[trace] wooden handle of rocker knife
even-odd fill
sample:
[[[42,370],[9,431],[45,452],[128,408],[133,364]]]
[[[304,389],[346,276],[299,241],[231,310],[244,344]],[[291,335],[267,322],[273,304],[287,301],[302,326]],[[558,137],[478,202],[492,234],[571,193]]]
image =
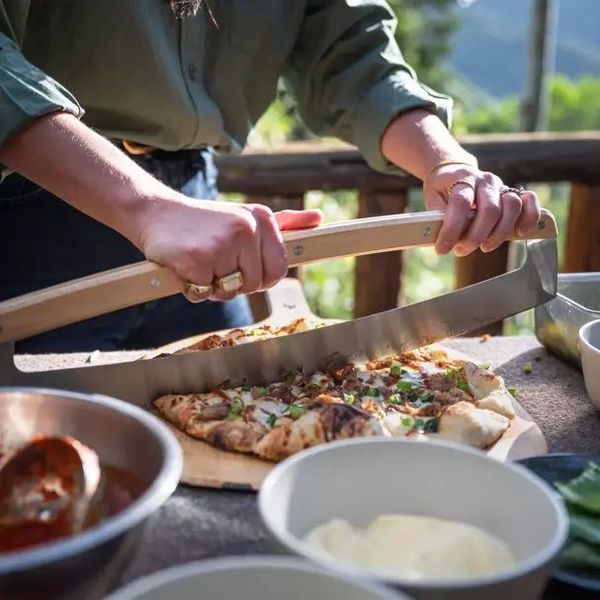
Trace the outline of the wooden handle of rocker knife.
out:
[[[0,302],[0,342],[16,340],[109,312],[183,292],[187,283],[167,268],[147,261],[99,273]],[[288,253],[288,262],[291,267],[327,259],[368,254],[433,245],[439,232],[444,214],[440,211],[367,218],[329,224],[314,229],[285,232],[284,238]],[[525,238],[529,239],[556,238],[556,223],[550,212],[544,211],[537,230]]]

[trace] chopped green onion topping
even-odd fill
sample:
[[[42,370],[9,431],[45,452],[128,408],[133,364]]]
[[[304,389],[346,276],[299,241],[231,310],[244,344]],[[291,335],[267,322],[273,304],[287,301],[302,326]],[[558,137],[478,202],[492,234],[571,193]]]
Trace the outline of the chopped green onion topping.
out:
[[[508,392],[515,398],[517,398],[518,394],[517,389],[513,387],[509,387],[511,388],[508,388]]]
[[[298,404],[293,404],[289,405],[288,410],[289,416],[293,419],[297,419],[303,415],[306,411],[306,407],[302,405]]]
[[[226,418],[231,420],[235,419],[241,415],[244,408],[244,404],[240,397],[234,397],[231,401],[227,414]]]
[[[394,376],[399,376],[406,372],[401,366],[399,363],[393,363],[391,367],[390,368],[390,374]]]
[[[393,394],[388,398],[388,402],[392,404],[403,404],[403,400],[401,395],[399,394]]]
[[[433,418],[427,419],[424,424],[423,431],[426,433],[433,433],[437,432],[439,424],[439,418],[435,417]]]
[[[351,405],[355,402],[355,398],[353,394],[344,392],[343,395],[343,400],[345,404]]]
[[[410,416],[406,416],[401,419],[401,422],[402,426],[407,427],[411,427],[413,424],[413,420]]]
[[[397,382],[396,387],[396,391],[400,392],[401,393],[407,393],[412,391],[413,389],[413,383],[406,381],[401,380]]]
[[[468,383],[465,381],[457,381],[456,384],[456,386],[460,389],[465,392],[470,392],[470,388]]]
[[[309,392],[320,391],[322,386],[317,383],[311,382],[305,385],[305,391]]]
[[[241,387],[241,390],[244,392],[249,392],[253,389],[251,388],[253,387],[245,385]]]
[[[411,404],[414,408],[419,408],[423,406],[432,402],[434,398],[434,395],[430,393],[427,393],[423,395],[416,398]]]
[[[527,375],[531,374],[533,369],[533,366],[531,362],[528,362],[522,365],[522,371]]]
[[[267,392],[267,389],[264,387],[258,387],[258,386],[253,388],[253,393],[255,394],[259,397],[266,396]]]
[[[537,355],[534,357],[534,361],[536,362],[540,362],[542,359],[542,355]]]
[[[367,388],[366,394],[367,396],[372,397],[378,397],[379,395],[379,390],[376,388],[371,386]]]
[[[277,417],[275,414],[270,414],[267,419],[266,421],[267,423],[270,427],[274,427]]]
[[[459,378],[459,373],[457,369],[451,369],[445,373],[444,379],[448,382],[451,382]]]

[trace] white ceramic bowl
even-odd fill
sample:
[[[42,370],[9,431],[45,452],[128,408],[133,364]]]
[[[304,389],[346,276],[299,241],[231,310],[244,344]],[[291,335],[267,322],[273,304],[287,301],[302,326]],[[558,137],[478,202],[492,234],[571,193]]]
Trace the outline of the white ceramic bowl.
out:
[[[579,331],[579,341],[583,373],[587,392],[594,405],[600,411],[600,320],[596,320],[588,323],[581,327]]]
[[[266,527],[283,548],[345,574],[376,579],[402,589],[415,598],[442,600],[499,600],[536,598],[541,594],[555,559],[566,539],[568,528],[567,516],[562,502],[549,486],[521,466],[499,462],[476,450],[448,443],[379,438],[364,438],[327,444],[303,452],[279,464],[266,478],[259,495],[259,510]],[[464,522],[480,527],[504,540],[518,561],[515,567],[500,574],[486,577],[416,582],[400,578],[383,578],[334,561],[324,560],[303,542],[304,536],[314,527],[337,517],[364,527],[377,516],[390,513],[420,514]]]
[[[288,558],[265,556],[261,557],[230,557],[192,563],[164,570],[138,580],[115,592],[104,600],[173,600],[177,599],[220,600],[409,600],[407,596],[376,584],[350,580],[301,560]]]

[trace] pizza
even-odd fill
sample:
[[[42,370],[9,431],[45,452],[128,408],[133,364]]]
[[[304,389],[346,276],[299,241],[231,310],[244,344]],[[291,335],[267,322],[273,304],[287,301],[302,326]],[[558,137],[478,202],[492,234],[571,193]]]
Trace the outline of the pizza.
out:
[[[282,326],[275,326],[267,324],[244,328],[237,328],[224,333],[219,333],[211,334],[174,352],[174,354],[186,353],[234,346],[256,341],[293,334],[323,326],[321,322],[312,322],[304,318],[298,318],[290,323]]]
[[[351,363],[334,357],[316,373],[305,373],[301,370],[290,372],[278,382],[254,386],[224,387],[206,393],[166,395],[154,400],[154,407],[162,417],[187,434],[222,450],[250,453],[270,461],[279,461],[303,449],[334,440],[376,435],[414,438],[418,440],[441,439],[454,441],[480,448],[487,448],[496,442],[508,428],[515,415],[511,396],[501,378],[486,368],[469,361],[449,356],[444,350],[430,347],[363,363]]]

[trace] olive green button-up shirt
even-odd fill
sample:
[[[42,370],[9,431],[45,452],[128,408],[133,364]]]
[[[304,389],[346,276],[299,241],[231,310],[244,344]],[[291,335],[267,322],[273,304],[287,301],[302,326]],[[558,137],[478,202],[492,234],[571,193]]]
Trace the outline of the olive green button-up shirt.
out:
[[[240,152],[250,131],[275,96],[278,79],[282,77],[295,98],[302,118],[317,135],[334,135],[357,146],[372,166],[383,171],[389,167],[380,152],[380,139],[385,128],[396,115],[410,108],[425,107],[447,122],[452,101],[420,84],[401,54],[394,39],[395,17],[383,0],[207,0],[216,25],[205,8],[194,17],[176,20],[166,0],[0,0],[0,144],[39,115],[61,110],[73,113],[104,135],[168,150],[212,146],[224,152]]]

